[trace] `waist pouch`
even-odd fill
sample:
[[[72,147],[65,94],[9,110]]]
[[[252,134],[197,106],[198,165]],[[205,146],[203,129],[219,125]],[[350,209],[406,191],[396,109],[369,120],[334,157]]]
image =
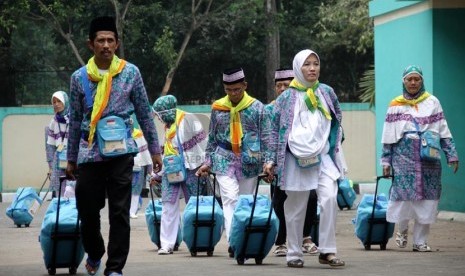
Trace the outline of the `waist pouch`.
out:
[[[57,165],[58,169],[66,169],[67,165],[67,151],[68,150],[64,149],[60,151],[57,151]]]
[[[186,169],[184,165],[184,160],[181,155],[168,155],[170,156],[165,156],[163,159],[163,167],[169,183],[172,184],[182,182],[186,180],[187,174]]]
[[[438,161],[441,159],[440,152],[440,138],[439,134],[436,133],[431,131],[426,131],[422,133],[421,132],[420,137],[421,144],[420,155],[421,159],[427,161]]]
[[[242,143],[242,152],[241,150],[242,163],[247,164],[255,164],[259,162],[260,156],[260,140],[257,133],[253,132],[248,132],[243,136]]]
[[[316,166],[320,164],[321,163],[321,159],[320,155],[319,155],[312,157],[308,157],[302,158],[294,156],[296,158],[296,162],[299,167],[304,168],[308,168]]]
[[[100,154],[105,157],[113,157],[123,155],[128,153],[128,148],[127,141],[130,136],[130,132],[126,126],[125,122],[122,118],[115,116],[111,116],[100,119],[97,125],[97,141]]]

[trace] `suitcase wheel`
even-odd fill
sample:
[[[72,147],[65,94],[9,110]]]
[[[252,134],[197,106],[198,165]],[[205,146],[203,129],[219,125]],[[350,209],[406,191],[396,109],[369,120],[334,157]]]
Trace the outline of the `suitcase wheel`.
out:
[[[380,250],[386,250],[386,244],[381,244],[380,246]]]
[[[245,259],[241,257],[238,257],[237,260],[237,264],[242,265],[244,265],[245,261]]]
[[[371,246],[372,245],[369,244],[365,245],[365,250],[371,250]]]
[[[51,275],[55,275],[56,273],[56,269],[54,268],[48,268],[48,274]]]
[[[29,227],[30,224],[25,224],[25,227]]]
[[[263,264],[263,259],[261,258],[255,258],[255,262],[258,266],[259,265]]]
[[[197,256],[197,252],[192,251],[191,254],[192,258],[193,257]]]
[[[207,251],[207,256],[211,256],[209,257],[213,256],[213,251]]]
[[[70,267],[69,270],[69,274],[71,275],[75,275],[77,271],[77,268],[73,267]]]
[[[16,224],[17,228],[21,228],[21,224]]]

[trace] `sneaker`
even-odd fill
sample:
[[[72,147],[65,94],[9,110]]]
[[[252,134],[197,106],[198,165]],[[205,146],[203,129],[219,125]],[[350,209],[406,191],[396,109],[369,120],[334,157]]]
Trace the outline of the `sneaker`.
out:
[[[88,257],[85,264],[85,268],[89,276],[90,275],[96,275],[99,269],[101,261],[99,260],[95,261],[89,258]]]
[[[416,252],[430,252],[432,251],[430,247],[425,243],[426,244],[413,244],[413,251]]]
[[[319,253],[318,248],[315,243],[311,242],[313,243],[304,243],[302,246],[302,251],[303,253],[307,253],[313,255],[317,254]]]
[[[288,250],[285,244],[281,244],[283,245],[278,245],[274,251],[273,254],[278,257],[286,256],[288,251]]]
[[[173,254],[173,251],[170,249],[169,249],[162,248],[158,250],[158,255],[166,255]]]
[[[132,219],[136,219],[139,217],[135,214],[130,214],[130,218]]]
[[[407,245],[407,240],[408,234],[406,233],[396,232],[396,240],[395,238],[396,243],[399,248],[405,248]]]

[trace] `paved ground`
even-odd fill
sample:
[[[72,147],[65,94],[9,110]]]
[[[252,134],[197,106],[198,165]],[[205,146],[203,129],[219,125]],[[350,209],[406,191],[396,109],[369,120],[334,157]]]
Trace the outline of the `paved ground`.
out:
[[[465,275],[465,222],[441,219],[432,226],[429,242],[434,251],[430,253],[415,253],[411,251],[411,240],[406,249],[398,249],[392,238],[388,243],[387,250],[381,251],[378,246],[373,246],[372,250],[366,251],[354,235],[354,228],[350,220],[355,216],[355,210],[339,211],[337,237],[339,256],[346,261],[346,267],[333,269],[328,266],[318,264],[317,256],[306,256],[304,269],[288,268],[284,258],[270,255],[263,260],[263,265],[255,265],[253,260],[246,261],[244,266],[237,265],[236,261],[227,257],[227,247],[224,237],[215,248],[214,257],[207,257],[205,253],[199,253],[197,257],[191,257],[185,245],[181,245],[180,250],[169,256],[158,256],[156,252],[156,246],[150,241],[144,215],[131,221],[132,228],[131,237],[131,249],[128,261],[124,271],[124,275],[235,275],[282,275],[286,274],[299,275],[334,275],[338,274],[351,276],[372,275]],[[33,275],[48,275],[42,257],[42,253],[38,239],[41,221],[48,205],[47,201],[32,222],[29,228],[17,228],[5,214],[5,210],[10,203],[0,203],[0,275],[16,276]],[[104,237],[108,236],[108,229],[107,208],[102,213]],[[78,269],[77,275],[86,275],[82,262]],[[57,275],[68,275],[68,269],[57,269]],[[144,199],[144,208],[147,204],[147,199]]]

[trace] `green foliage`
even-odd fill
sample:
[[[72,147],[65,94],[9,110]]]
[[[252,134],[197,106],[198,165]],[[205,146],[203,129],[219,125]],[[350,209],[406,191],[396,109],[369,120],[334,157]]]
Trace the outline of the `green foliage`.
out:
[[[368,4],[369,0],[334,0],[323,3],[318,7],[319,20],[315,27],[319,30],[317,38],[324,40],[328,47],[342,45],[349,51],[359,54],[366,54],[373,46],[373,26],[372,21],[368,15]]]
[[[368,102],[370,106],[370,107],[374,107],[375,103],[375,70],[373,65],[371,65],[369,69],[364,72],[362,78],[361,78],[359,83],[361,94],[358,98],[363,102]]]
[[[160,56],[163,61],[168,68],[171,68],[175,63],[175,61],[178,55],[175,49],[174,48],[174,44],[173,33],[167,25],[163,30],[163,34],[161,36],[156,42],[154,48],[155,53],[159,56]]]
[[[265,16],[263,0],[213,0],[209,18],[194,32],[172,82],[170,93],[176,96],[180,104],[193,103],[209,103],[213,100],[224,95],[221,79],[223,69],[238,66],[244,68],[248,84],[247,92],[265,102],[266,98],[265,71],[266,35],[272,28],[280,28],[281,66],[291,66],[294,55],[305,47],[317,51],[322,61],[321,80],[334,88],[341,101],[359,101],[358,82],[363,73],[373,61],[373,43],[372,24],[368,16],[368,0],[305,0],[277,1],[278,9],[277,25],[269,26]],[[11,66],[18,71],[32,71],[27,74],[17,75],[17,93],[34,93],[41,85],[28,84],[30,80],[43,80],[43,91],[55,91],[67,82],[72,71],[76,70],[80,64],[66,39],[57,31],[61,29],[75,44],[76,50],[85,62],[92,55],[86,45],[88,25],[92,17],[103,15],[116,15],[111,1],[87,0],[66,1],[62,0],[4,0],[0,6],[0,33],[3,27],[12,31]],[[124,58],[137,65],[142,73],[150,101],[154,101],[163,87],[166,75],[176,59],[185,35],[191,26],[191,1],[153,0],[131,1],[123,22]],[[40,100],[30,96],[38,104],[49,104],[49,95]],[[56,72],[55,76],[47,75],[47,82],[43,73],[34,71],[47,70]],[[119,13],[129,1],[116,1]],[[58,86],[50,78],[64,80]],[[215,11],[224,4],[228,4],[223,9]],[[204,19],[199,14],[195,20]]]
[[[4,0],[0,2],[0,45],[6,43],[8,44],[6,40],[12,32],[17,27],[18,21],[17,19],[21,17],[29,8],[29,0]]]

